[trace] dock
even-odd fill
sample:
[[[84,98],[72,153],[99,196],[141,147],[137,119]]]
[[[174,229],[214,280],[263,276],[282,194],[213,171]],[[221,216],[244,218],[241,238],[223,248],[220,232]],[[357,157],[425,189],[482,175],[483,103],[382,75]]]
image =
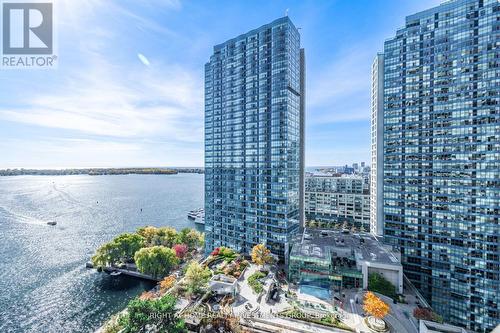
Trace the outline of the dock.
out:
[[[153,276],[141,273],[135,270],[132,270],[115,267],[105,267],[104,266],[103,271],[109,274],[113,273],[114,272],[119,272],[123,275],[129,276],[157,283],[157,282],[161,281],[161,279],[153,277]]]

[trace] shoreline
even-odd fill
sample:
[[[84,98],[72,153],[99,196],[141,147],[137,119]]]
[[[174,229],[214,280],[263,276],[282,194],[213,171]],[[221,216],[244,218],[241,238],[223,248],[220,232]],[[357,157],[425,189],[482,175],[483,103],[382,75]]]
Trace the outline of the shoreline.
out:
[[[0,170],[0,177],[17,176],[24,176],[28,175],[33,176],[55,176],[78,175],[100,176],[101,175],[128,175],[132,174],[143,175],[173,175],[183,173],[187,173],[204,174],[204,168],[80,168],[78,169],[63,169],[59,170],[53,169],[6,169]]]

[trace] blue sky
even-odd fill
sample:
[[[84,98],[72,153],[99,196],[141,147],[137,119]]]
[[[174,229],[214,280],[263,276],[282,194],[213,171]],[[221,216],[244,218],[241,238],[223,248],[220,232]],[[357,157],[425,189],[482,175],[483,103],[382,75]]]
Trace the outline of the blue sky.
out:
[[[56,70],[14,70],[0,71],[0,168],[26,167],[41,168],[151,166],[203,166],[203,65],[208,59],[214,45],[283,16],[286,9],[296,26],[301,28],[302,44],[306,49],[307,65],[307,94],[306,165],[338,165],[361,161],[369,162],[370,136],[370,66],[375,54],[382,49],[384,40],[394,35],[396,29],[403,25],[405,16],[439,4],[439,0],[248,1],[106,0],[55,0],[59,64]]]

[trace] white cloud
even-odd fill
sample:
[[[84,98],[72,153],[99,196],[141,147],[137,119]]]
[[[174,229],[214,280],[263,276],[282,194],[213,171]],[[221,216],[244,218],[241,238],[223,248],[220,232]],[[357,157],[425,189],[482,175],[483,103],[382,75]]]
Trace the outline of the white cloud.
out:
[[[108,68],[94,68],[93,70],[70,76],[63,86],[57,87],[52,94],[36,94],[27,98],[28,106],[21,108],[0,109],[0,119],[45,127],[73,130],[83,133],[119,137],[144,137],[159,136],[173,140],[189,142],[202,142],[202,100],[201,89],[193,74],[178,68],[154,70],[156,72],[129,71],[125,77],[112,71]]]
[[[148,51],[148,58],[142,53],[131,52],[127,55],[115,40],[129,33],[131,38],[143,35],[144,28],[149,32],[172,36],[168,29],[145,17],[110,1],[92,0],[81,2],[70,0],[57,0],[60,35],[65,58],[57,71],[47,72],[42,81],[37,80],[38,74],[34,72],[26,72],[26,79],[11,78],[9,86],[24,85],[22,100],[16,98],[9,102],[8,97],[0,106],[0,122],[9,122],[29,125],[38,132],[46,133],[49,128],[52,138],[21,139],[1,142],[0,167],[29,166],[37,168],[48,155],[51,161],[42,167],[73,166],[153,165],[179,165],[194,166],[203,164],[203,77],[202,72],[181,66],[173,62],[165,62],[161,54],[155,54],[154,49]],[[178,10],[181,4],[176,1],[163,2],[164,10]],[[114,14],[110,21],[102,20],[102,13],[110,12],[114,8]],[[149,0],[140,6],[151,6]],[[30,89],[25,87],[29,79]]]
[[[146,56],[142,55],[144,54],[138,53],[138,55],[137,55],[139,59],[144,65],[149,67],[150,65],[150,63]]]

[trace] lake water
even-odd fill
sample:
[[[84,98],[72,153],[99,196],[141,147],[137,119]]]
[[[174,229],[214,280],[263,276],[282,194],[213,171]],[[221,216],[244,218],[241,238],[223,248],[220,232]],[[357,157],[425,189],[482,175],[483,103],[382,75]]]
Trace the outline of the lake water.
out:
[[[173,175],[68,176],[36,176],[0,177],[0,332],[93,332],[112,314],[124,308],[129,300],[152,286],[129,278],[114,278],[83,267],[96,248],[121,233],[133,231],[144,225],[171,226],[178,229],[195,226],[186,216],[189,210],[203,207],[203,175],[193,174]],[[57,226],[47,226],[47,221],[57,221]]]

